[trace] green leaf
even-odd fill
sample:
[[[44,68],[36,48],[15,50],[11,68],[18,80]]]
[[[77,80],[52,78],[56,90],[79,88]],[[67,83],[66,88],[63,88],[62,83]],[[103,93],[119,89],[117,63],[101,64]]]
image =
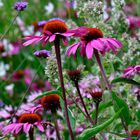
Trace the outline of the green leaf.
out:
[[[122,112],[123,108],[121,108],[115,115],[105,122],[99,125],[92,128],[87,129],[84,131],[83,132],[83,133],[78,136],[78,140],[87,140],[94,136],[98,133],[102,131],[102,130],[106,128],[116,119],[117,119]]]
[[[112,97],[113,101],[114,109],[116,112],[121,108],[123,107],[124,108],[122,113],[121,114],[121,118],[125,121],[127,125],[129,125],[131,121],[131,118],[128,106],[125,102],[124,100],[119,97],[113,92],[112,93]]]
[[[75,125],[76,125],[76,120],[75,120],[74,114],[72,112],[68,106],[68,115],[69,115],[70,123],[73,130],[75,129]],[[62,98],[60,99],[60,104],[63,112],[64,114],[64,102]],[[65,119],[65,118],[64,119]],[[66,121],[66,120],[65,121]]]
[[[52,94],[57,94],[62,97],[61,92],[57,90],[52,90],[50,91],[44,92],[43,94],[36,97],[32,102],[34,102],[34,101],[39,99],[43,97],[44,96]]]
[[[101,103],[99,104],[98,113],[99,113],[107,108],[112,106],[112,102],[110,101],[106,103]],[[95,109],[92,114],[92,118],[95,119],[96,111]]]
[[[118,78],[117,78],[111,81],[113,82],[111,82],[112,84],[116,83],[121,82],[134,85],[138,85],[139,87],[140,83],[134,80],[121,77],[120,77]]]

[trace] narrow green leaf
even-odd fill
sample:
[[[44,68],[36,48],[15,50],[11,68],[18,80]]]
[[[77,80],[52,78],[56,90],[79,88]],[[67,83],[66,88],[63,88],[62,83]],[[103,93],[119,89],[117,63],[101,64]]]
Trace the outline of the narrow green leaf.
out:
[[[110,101],[106,103],[103,103],[99,104],[98,113],[99,113],[107,108],[112,106],[113,105],[111,101]],[[95,109],[92,114],[92,118],[95,119],[96,111]]]
[[[121,77],[117,78],[114,79],[114,81],[113,79],[111,83],[113,84],[116,83],[121,82],[134,85],[140,85],[140,83],[134,80]]]
[[[113,92],[112,93],[112,97],[113,101],[114,109],[116,112],[121,108],[123,107],[124,109],[122,113],[121,114],[121,118],[125,121],[127,125],[129,125],[131,121],[131,117],[129,111],[128,105],[126,104],[124,100],[119,97]]]
[[[72,129],[74,130],[75,129],[76,121],[73,113],[72,112],[68,106],[68,113],[71,125]],[[62,98],[60,100],[60,104],[63,112],[64,114],[64,102]],[[65,118],[64,117],[64,119],[65,119]]]
[[[105,122],[95,127],[87,129],[84,131],[83,132],[83,133],[78,136],[78,140],[87,140],[94,136],[98,133],[102,131],[104,129],[108,127],[113,121],[119,117],[120,113],[122,113],[123,108],[121,108],[115,115]]]
[[[52,94],[57,94],[62,97],[61,92],[57,90],[52,90],[50,91],[44,92],[43,94],[36,97],[32,102],[34,102],[34,101],[39,99],[43,97],[44,96]]]

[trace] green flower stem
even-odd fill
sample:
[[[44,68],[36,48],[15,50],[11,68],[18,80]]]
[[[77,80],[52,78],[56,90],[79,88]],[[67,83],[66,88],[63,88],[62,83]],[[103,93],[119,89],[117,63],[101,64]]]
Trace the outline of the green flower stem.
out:
[[[65,90],[63,77],[62,70],[61,58],[60,51],[60,41],[59,37],[57,37],[54,42],[55,49],[57,62],[58,68],[58,72],[61,85],[62,91],[64,102],[64,110],[67,123],[71,139],[72,140],[74,140],[74,136],[72,130],[69,117],[68,115],[68,111],[66,98],[66,94]]]

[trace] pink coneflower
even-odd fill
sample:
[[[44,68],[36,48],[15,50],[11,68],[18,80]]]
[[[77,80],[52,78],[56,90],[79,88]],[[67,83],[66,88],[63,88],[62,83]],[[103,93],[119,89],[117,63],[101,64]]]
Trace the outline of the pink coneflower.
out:
[[[75,33],[71,31],[69,31],[67,26],[63,20],[58,18],[53,18],[55,19],[48,20],[44,27],[43,32],[44,33],[40,36],[28,36],[23,39],[28,41],[26,42],[22,45],[27,46],[31,44],[35,44],[34,45],[40,42],[42,42],[43,46],[47,44],[49,42],[53,42],[56,38],[57,37],[59,36],[62,40],[64,45],[66,45],[68,41],[66,37],[74,35]]]
[[[29,69],[26,69],[22,70],[17,70],[13,75],[12,80],[16,82],[20,80],[24,79],[25,83],[28,85],[30,85],[32,78],[31,74],[31,70]]]
[[[87,30],[85,34],[81,36],[81,38],[80,42],[76,43],[72,45],[68,48],[67,53],[68,56],[73,55],[75,56],[76,54],[77,49],[80,47],[80,52],[81,56],[85,56],[86,55],[88,59],[92,59],[93,55],[95,51],[99,51],[100,53],[104,55],[105,53],[110,51],[111,49],[115,54],[117,53],[117,49],[122,47],[122,43],[117,40],[113,38],[103,38],[103,34],[100,29],[94,28],[87,28]]]
[[[3,134],[6,135],[9,133],[16,134],[17,134],[22,131],[26,133],[29,133],[31,129],[34,129],[32,128],[36,127],[42,132],[44,132],[44,129],[42,125],[42,120],[40,116],[38,114],[34,113],[25,113],[21,115],[17,123],[14,123],[10,124],[3,128]]]
[[[41,102],[42,106],[47,110],[51,110],[53,114],[54,111],[55,113],[57,109],[60,108],[60,96],[56,94],[52,94],[42,97]]]
[[[140,74],[140,65],[134,65],[136,66],[131,66],[124,70],[124,77],[129,78],[130,78],[136,74]]]
[[[40,51],[35,51],[34,54],[36,57],[43,58],[41,57],[46,58],[50,56],[50,51],[44,50],[38,50]]]
[[[140,28],[140,17],[132,16],[128,16],[127,19],[129,23],[129,28],[131,29]]]

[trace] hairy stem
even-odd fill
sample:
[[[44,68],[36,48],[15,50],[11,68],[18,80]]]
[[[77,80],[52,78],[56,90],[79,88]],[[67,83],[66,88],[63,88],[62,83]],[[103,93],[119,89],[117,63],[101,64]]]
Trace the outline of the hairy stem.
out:
[[[66,98],[66,94],[65,90],[63,77],[62,70],[61,58],[60,51],[60,41],[59,37],[57,37],[54,42],[56,56],[58,68],[59,77],[61,85],[63,95],[64,103],[64,107],[65,115],[69,131],[71,139],[72,140],[74,140],[74,136],[72,130],[69,117],[68,115],[68,111]]]

